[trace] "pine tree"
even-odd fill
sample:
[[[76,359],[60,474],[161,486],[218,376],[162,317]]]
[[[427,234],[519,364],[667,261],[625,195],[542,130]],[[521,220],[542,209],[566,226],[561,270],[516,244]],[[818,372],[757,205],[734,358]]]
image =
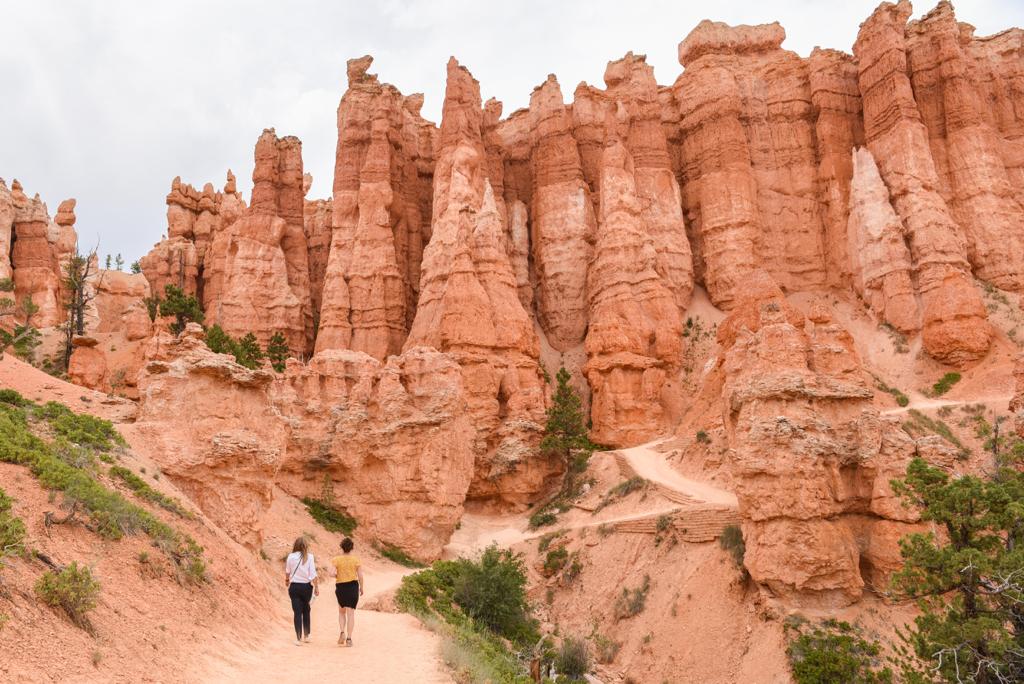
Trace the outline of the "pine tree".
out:
[[[217,323],[206,330],[206,343],[209,349],[215,353],[219,353],[236,355],[237,344],[233,338],[225,332]]]
[[[132,262],[130,266],[130,272],[134,274],[140,274],[142,271],[140,261],[136,260],[137,261]]]
[[[170,326],[171,332],[179,336],[188,322],[202,323],[204,317],[202,309],[194,296],[185,294],[181,288],[168,284],[165,287],[165,298],[159,302],[159,313],[163,316],[174,316],[175,320]]]
[[[273,334],[268,343],[266,350],[266,356],[270,361],[272,366],[276,372],[283,372],[286,365],[286,360],[290,354],[286,339],[282,333],[279,331]]]
[[[236,357],[238,363],[248,368],[253,369],[257,368],[264,357],[263,353],[254,334],[250,332],[240,339],[237,344],[238,350]]]
[[[893,482],[894,491],[908,502],[920,507],[922,520],[936,524],[945,534],[941,540],[931,533],[910,534],[899,542],[905,565],[893,578],[893,587],[904,597],[917,599],[921,612],[905,637],[919,660],[904,663],[905,678],[910,682],[959,681],[987,684],[1024,681],[1024,473],[1004,467],[993,480],[967,475],[954,479],[918,458],[910,463],[905,480]]]
[[[105,269],[107,270],[111,270],[112,266],[112,256],[113,255],[107,254],[105,258]]]
[[[115,266],[116,270],[121,271],[123,270],[124,262],[122,255],[118,253],[115,258]]]
[[[585,462],[589,450],[592,446],[588,438],[582,408],[581,399],[569,383],[572,375],[562,366],[556,376],[557,384],[551,407],[547,410],[547,420],[545,428],[545,435],[541,442],[541,449],[546,453],[559,455],[572,470],[578,470]],[[583,452],[581,464],[577,452]]]

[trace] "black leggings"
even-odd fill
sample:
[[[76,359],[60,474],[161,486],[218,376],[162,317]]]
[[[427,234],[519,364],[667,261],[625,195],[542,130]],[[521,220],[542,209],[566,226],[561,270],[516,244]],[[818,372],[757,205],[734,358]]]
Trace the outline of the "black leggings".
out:
[[[311,611],[310,604],[313,593],[312,583],[297,583],[293,582],[289,586],[288,590],[293,611],[294,627],[297,641],[304,636],[309,636],[311,624]]]

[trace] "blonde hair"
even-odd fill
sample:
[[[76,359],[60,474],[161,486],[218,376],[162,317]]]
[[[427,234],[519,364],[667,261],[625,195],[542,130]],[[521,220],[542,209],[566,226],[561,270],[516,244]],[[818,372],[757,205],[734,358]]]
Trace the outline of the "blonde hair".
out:
[[[294,541],[292,552],[300,552],[301,563],[305,563],[307,559],[308,549],[308,543],[305,536],[300,536]]]

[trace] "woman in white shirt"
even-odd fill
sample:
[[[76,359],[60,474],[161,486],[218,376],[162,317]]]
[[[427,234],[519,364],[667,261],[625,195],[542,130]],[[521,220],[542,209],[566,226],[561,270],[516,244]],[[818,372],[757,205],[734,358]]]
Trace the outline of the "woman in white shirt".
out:
[[[303,641],[309,642],[311,616],[310,603],[314,594],[318,594],[318,582],[314,555],[309,552],[307,540],[301,535],[294,543],[292,552],[286,557],[285,572],[285,582],[292,605],[296,638],[295,645],[301,645]]]

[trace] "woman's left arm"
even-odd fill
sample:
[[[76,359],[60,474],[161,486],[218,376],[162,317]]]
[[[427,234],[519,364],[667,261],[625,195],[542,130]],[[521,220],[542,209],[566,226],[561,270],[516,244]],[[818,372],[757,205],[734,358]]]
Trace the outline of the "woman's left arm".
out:
[[[359,584],[359,592],[361,596],[364,592],[364,581],[363,574],[361,566],[357,566],[357,576]]]

